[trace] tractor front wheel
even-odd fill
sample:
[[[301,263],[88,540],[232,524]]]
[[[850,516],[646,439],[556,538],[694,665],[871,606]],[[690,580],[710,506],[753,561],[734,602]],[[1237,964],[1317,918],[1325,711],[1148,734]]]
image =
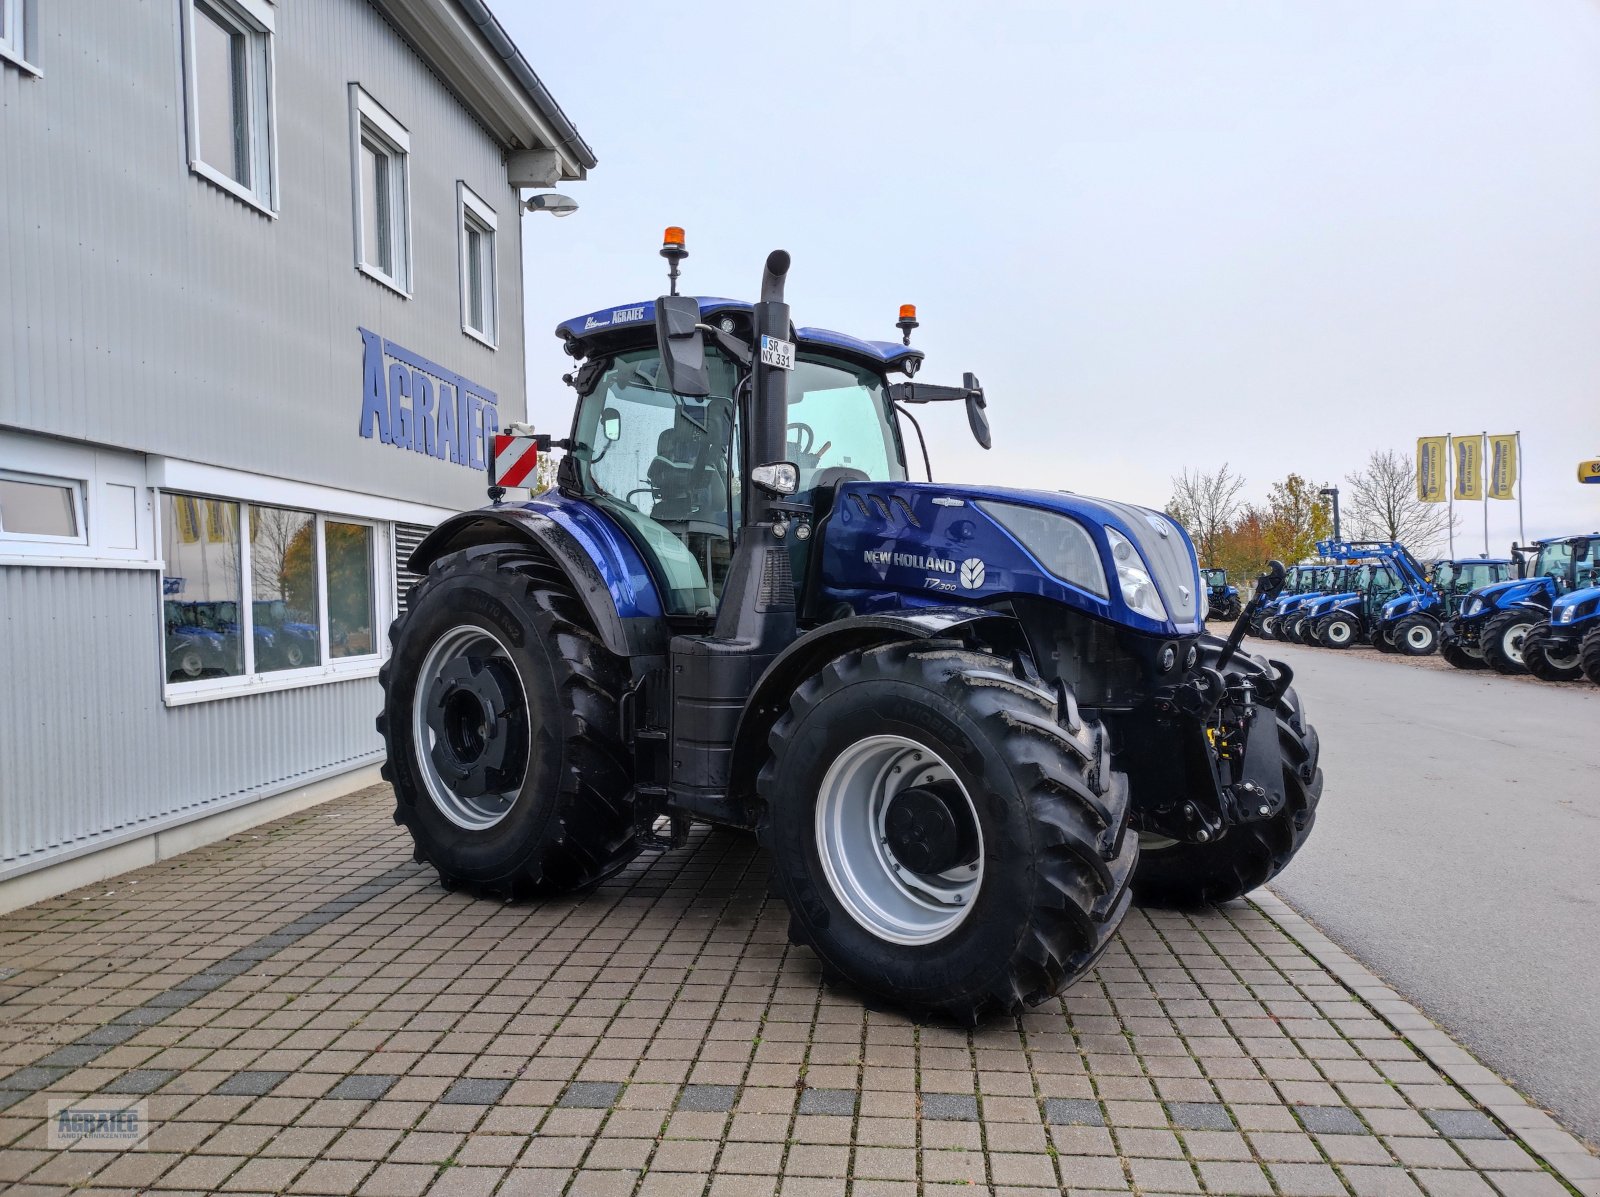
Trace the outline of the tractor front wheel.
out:
[[[383,772],[396,791],[395,821],[409,829],[418,860],[433,864],[447,890],[459,887],[504,899],[580,888],[612,874],[637,853],[618,707],[627,672],[587,625],[581,605],[556,565],[533,548],[501,543],[464,550],[438,560],[410,594],[407,613],[391,627],[392,656],[380,674],[386,701],[377,724],[389,750]]]
[[[1359,637],[1359,627],[1355,619],[1348,614],[1336,612],[1322,618],[1317,622],[1314,634],[1316,642],[1325,647],[1337,649],[1346,649],[1352,646]]]
[[[1600,686],[1600,628],[1595,628],[1586,633],[1581,643],[1580,652],[1580,665],[1584,676],[1592,683]]]
[[[1394,630],[1392,640],[1398,651],[1410,656],[1422,656],[1432,654],[1439,646],[1439,628],[1432,620],[1421,616],[1411,616],[1401,621]]]
[[[1460,640],[1446,638],[1441,640],[1440,654],[1447,663],[1458,669],[1470,671],[1486,669],[1487,666],[1480,653],[1471,652]]]
[[[1274,615],[1262,616],[1259,622],[1260,636],[1265,639],[1273,640],[1278,638],[1278,617]]]
[[[1381,628],[1372,635],[1372,643],[1380,653],[1391,654],[1399,653],[1400,649],[1394,638],[1394,629],[1385,629]]]
[[[1522,660],[1529,673],[1541,680],[1555,682],[1575,681],[1582,676],[1581,646],[1560,651],[1552,641],[1550,624],[1537,624],[1527,632],[1523,642]]]
[[[1480,644],[1485,662],[1501,674],[1516,675],[1528,672],[1524,656],[1524,645],[1527,635],[1540,620],[1529,611],[1512,610],[1493,615],[1487,622],[1480,635]]]
[[[772,754],[759,779],[761,840],[771,854],[774,880],[790,911],[789,938],[814,950],[827,970],[880,997],[963,1022],[1045,1001],[1085,973],[1106,946],[1128,908],[1138,837],[1128,834],[1128,785],[1112,767],[1105,730],[1067,706],[1033,672],[987,653],[947,645],[893,644],[839,657],[800,685],[770,736]]]
[[[1288,865],[1311,833],[1324,780],[1318,764],[1320,746],[1316,731],[1306,720],[1298,695],[1290,686],[1276,703],[1276,731],[1280,742],[1286,801],[1281,811],[1269,818],[1233,826],[1221,837],[1205,843],[1188,843],[1143,836],[1135,890],[1136,899],[1143,905],[1190,908],[1231,901],[1266,883]],[[1238,653],[1225,672],[1265,676],[1268,666],[1258,659]],[[1214,665],[1222,642],[1208,638],[1202,642],[1203,664]],[[1268,731],[1269,725],[1258,719],[1252,734]]]

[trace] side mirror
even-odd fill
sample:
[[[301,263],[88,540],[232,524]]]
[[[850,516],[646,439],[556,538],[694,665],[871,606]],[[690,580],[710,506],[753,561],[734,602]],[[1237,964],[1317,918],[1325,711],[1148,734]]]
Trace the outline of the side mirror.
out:
[[[664,296],[657,299],[655,307],[658,347],[668,386],[674,394],[685,397],[707,397],[712,392],[705,362],[704,337],[699,327],[700,313],[698,300],[691,296]]]
[[[976,441],[984,450],[989,450],[993,444],[990,427],[986,414],[986,401],[980,382],[972,372],[966,372],[963,377],[963,384],[968,393],[965,400],[969,425]]]
[[[620,439],[622,429],[620,413],[615,409],[609,407],[603,410],[600,426],[600,433],[607,443],[613,443]]]

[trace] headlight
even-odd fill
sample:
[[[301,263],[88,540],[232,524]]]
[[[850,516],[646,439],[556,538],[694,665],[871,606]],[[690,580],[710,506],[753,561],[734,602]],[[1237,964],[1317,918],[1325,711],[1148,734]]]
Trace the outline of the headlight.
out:
[[[1411,599],[1402,605],[1399,613],[1403,615],[1416,611],[1420,605],[1420,600],[1416,599]]]
[[[1564,624],[1572,622],[1575,616],[1576,608],[1571,605],[1560,610],[1557,615],[1556,622]]]
[[[1133,544],[1115,529],[1108,526],[1106,528],[1123,600],[1130,609],[1153,620],[1168,622],[1169,616],[1164,603],[1150,575],[1147,564]]]
[[[1469,596],[1463,602],[1460,610],[1461,616],[1471,616],[1477,614],[1483,606],[1483,600],[1476,597]]]
[[[975,505],[1009,532],[1051,573],[1067,582],[1102,598],[1109,598],[1109,588],[1098,551],[1088,531],[1076,520],[1063,514],[1013,504],[976,500]]]

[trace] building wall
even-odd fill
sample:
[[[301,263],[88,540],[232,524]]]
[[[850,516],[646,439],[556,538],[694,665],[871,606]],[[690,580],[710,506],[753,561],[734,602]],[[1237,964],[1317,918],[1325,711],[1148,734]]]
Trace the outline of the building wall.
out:
[[[49,0],[38,7],[40,79],[5,66],[0,78],[0,424],[449,508],[483,503],[483,473],[360,436],[363,343],[360,326],[499,394],[500,424],[522,419],[524,379],[518,191],[507,184],[502,150],[365,0],[282,0],[276,5],[275,87],[279,209],[275,220],[190,172],[186,137],[180,0]],[[360,273],[354,266],[349,98],[351,81],[370,92],[410,133],[413,296],[407,299]],[[456,181],[463,180],[497,211],[499,346],[492,350],[461,332]]]

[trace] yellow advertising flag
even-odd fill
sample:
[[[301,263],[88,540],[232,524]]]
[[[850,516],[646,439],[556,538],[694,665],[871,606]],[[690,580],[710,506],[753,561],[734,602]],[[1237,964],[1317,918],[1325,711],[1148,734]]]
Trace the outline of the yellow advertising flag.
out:
[[[1454,496],[1456,500],[1475,501],[1483,499],[1483,446],[1481,434],[1462,438],[1453,438],[1455,487]]]
[[[1489,435],[1488,498],[1500,500],[1514,499],[1519,467],[1517,447],[1518,434]]]
[[[1445,502],[1447,487],[1448,436],[1420,437],[1417,442],[1417,493],[1419,501],[1427,503]]]

